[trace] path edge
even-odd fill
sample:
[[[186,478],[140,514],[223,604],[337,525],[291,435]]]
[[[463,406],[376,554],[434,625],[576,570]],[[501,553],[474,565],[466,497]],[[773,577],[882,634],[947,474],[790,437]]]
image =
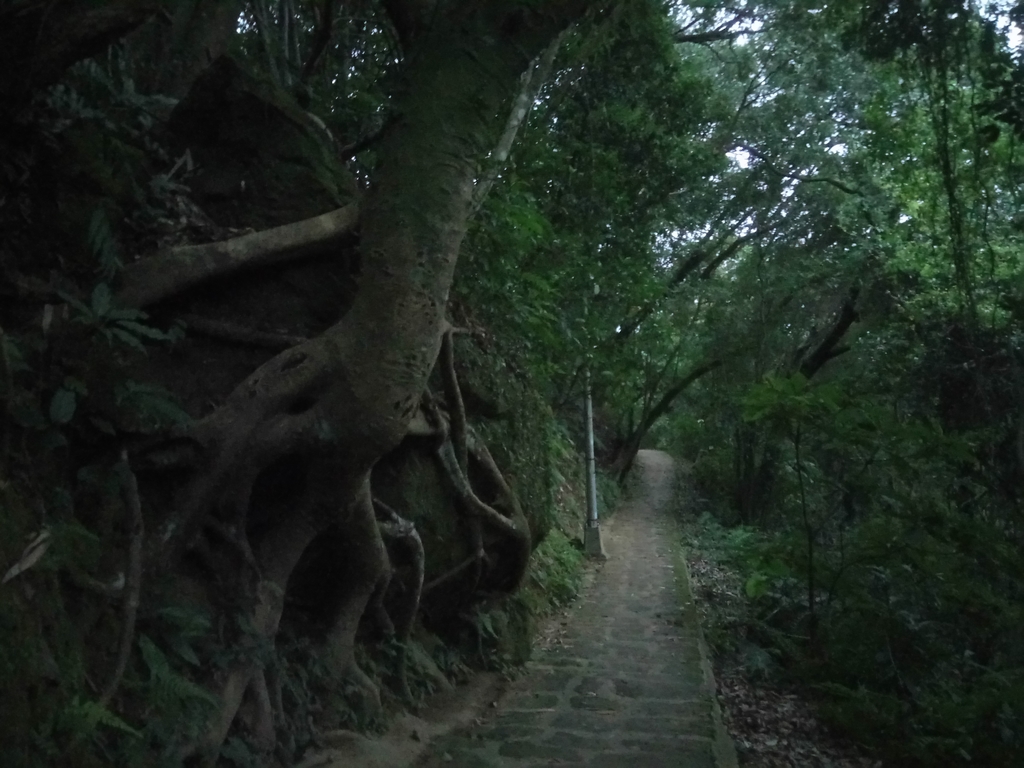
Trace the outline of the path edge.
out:
[[[674,552],[677,587],[684,612],[689,613],[696,630],[704,687],[710,699],[714,732],[713,753],[716,768],[738,768],[738,757],[734,743],[725,726],[717,694],[717,685],[714,675],[709,646],[707,644],[693,595],[691,578],[686,557],[687,545],[683,535],[680,517],[685,504],[683,489],[686,472],[682,464],[673,458],[676,468],[671,512],[676,544]]]

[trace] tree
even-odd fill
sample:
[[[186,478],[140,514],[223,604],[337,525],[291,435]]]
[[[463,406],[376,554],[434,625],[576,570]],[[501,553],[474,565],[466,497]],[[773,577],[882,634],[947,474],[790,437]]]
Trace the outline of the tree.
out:
[[[330,643],[343,670],[362,682],[353,654],[358,623],[366,610],[374,610],[391,574],[381,530],[400,523],[374,502],[369,475],[377,461],[401,442],[417,415],[443,441],[456,441],[454,474],[466,475],[468,453],[507,502],[500,514],[465,487],[460,488],[473,513],[515,541],[520,550],[508,576],[511,589],[519,582],[530,549],[530,533],[487,449],[459,425],[457,387],[449,386],[450,423],[425,396],[427,381],[448,331],[445,316],[449,289],[484,161],[499,136],[524,72],[567,26],[600,9],[588,3],[558,0],[544,3],[390,2],[383,4],[403,57],[387,96],[394,118],[382,131],[374,151],[380,159],[357,210],[362,265],[358,297],[339,321],[317,337],[291,346],[252,372],[214,412],[176,431],[169,443],[152,445],[130,458],[137,465],[157,466],[166,452],[178,481],[160,524],[147,537],[146,572],[174,571],[203,527],[215,523],[246,564],[224,566],[218,577],[254,635],[272,643],[277,632],[289,579],[312,542],[329,530],[343,548],[344,582],[331,624]],[[326,241],[353,226],[352,208],[314,221],[257,234],[229,244],[164,251],[129,269],[120,298],[125,305],[148,305],[215,274],[225,274],[258,258],[275,258]],[[248,689],[264,708],[256,722],[268,722],[266,677],[258,661],[234,663],[218,683],[220,708],[208,732],[188,749],[216,749],[226,736]],[[112,20],[103,15],[101,28],[49,55],[34,88],[54,81],[57,71],[139,24],[155,11],[151,6],[132,5]],[[258,526],[249,519],[258,478],[284,465],[302,468],[291,496],[263,513]],[[39,3],[8,11],[28,26],[44,10]],[[175,72],[193,71],[194,50]],[[39,58],[44,53],[31,48],[17,55]],[[204,260],[212,269],[196,272],[196,259]]]

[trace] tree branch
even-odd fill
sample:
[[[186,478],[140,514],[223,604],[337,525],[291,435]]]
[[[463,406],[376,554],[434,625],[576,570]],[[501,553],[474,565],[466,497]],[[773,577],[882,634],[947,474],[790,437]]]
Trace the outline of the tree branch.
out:
[[[686,389],[700,378],[722,366],[723,360],[712,360],[695,368],[666,391],[660,399],[650,408],[630,434],[623,442],[615,461],[620,482],[624,479],[630,468],[643,438],[659,418],[669,411],[676,398]]]
[[[102,3],[91,0],[32,0],[19,3],[6,2],[0,10],[0,95],[5,107],[12,96],[19,99],[56,82],[71,65],[98,53],[155,15],[162,6],[157,0],[108,0]]]
[[[302,68],[299,78],[300,82],[305,83],[312,74],[319,63],[330,42],[333,30],[335,4],[337,0],[323,0],[319,8],[316,28],[312,42],[310,54]]]
[[[765,154],[751,146],[743,145],[742,149],[763,162],[768,170],[781,178],[786,178],[805,183],[824,183],[832,186],[847,194],[859,196],[862,194],[860,190],[834,178],[822,176],[808,176],[793,172],[786,172],[776,168]]]
[[[278,264],[321,253],[355,228],[359,217],[357,204],[353,203],[340,209],[306,220],[222,241],[200,245],[181,246],[160,252],[127,266],[122,273],[123,284],[119,294],[120,301],[128,306],[143,307],[151,305],[215,278],[258,267]]]
[[[705,44],[720,41],[732,41],[742,33],[722,30],[699,33],[694,33],[690,34],[681,31],[676,33],[673,38],[674,42],[679,43]]]
[[[799,370],[807,379],[812,378],[828,361],[848,351],[849,347],[840,347],[839,343],[848,331],[851,325],[859,319],[859,314],[856,309],[855,304],[859,294],[859,289],[852,288],[842,307],[839,315],[829,332],[809,356],[805,357],[800,363]]]
[[[523,75],[521,88],[516,97],[504,131],[496,147],[492,153],[488,170],[474,191],[472,202],[472,212],[478,211],[507,160],[518,132],[528,116],[541,89],[548,78],[556,55],[565,34],[563,30],[548,46],[543,52],[529,67]]]

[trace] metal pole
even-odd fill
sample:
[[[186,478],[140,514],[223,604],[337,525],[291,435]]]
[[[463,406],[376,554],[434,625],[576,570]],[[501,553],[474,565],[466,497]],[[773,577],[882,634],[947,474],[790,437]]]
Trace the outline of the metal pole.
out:
[[[593,415],[593,409],[589,367],[585,371],[586,468],[587,476],[586,489],[587,517],[584,535],[584,548],[587,556],[604,558],[605,554],[601,540],[598,516],[596,478],[596,466],[594,442]]]

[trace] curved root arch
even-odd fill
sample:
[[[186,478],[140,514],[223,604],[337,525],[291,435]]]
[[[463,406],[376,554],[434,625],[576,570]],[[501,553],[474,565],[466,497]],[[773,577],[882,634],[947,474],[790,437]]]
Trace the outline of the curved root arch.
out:
[[[379,705],[379,692],[355,661],[357,630],[368,628],[374,636],[395,641],[399,650],[394,686],[399,696],[411,700],[404,649],[426,595],[455,591],[472,601],[516,590],[526,572],[531,548],[530,529],[516,496],[488,450],[468,424],[454,368],[452,329],[444,333],[440,363],[445,390],[444,404],[426,391],[412,428],[417,437],[431,436],[437,463],[447,482],[471,546],[471,556],[453,569],[425,584],[423,542],[409,517],[372,496],[369,468],[353,467],[351,456],[335,449],[323,427],[343,415],[328,407],[338,399],[324,397],[325,378],[333,374],[318,339],[303,343],[269,369],[257,371],[222,410],[194,426],[188,437],[207,458],[172,521],[166,522],[150,546],[164,549],[154,561],[170,566],[178,559],[166,550],[201,558],[249,606],[251,627],[270,644],[276,638],[287,595],[303,588],[328,595],[326,608],[320,605],[319,634],[337,670],[364,693],[364,701]],[[281,708],[280,681],[257,660],[240,663],[220,676],[216,686],[223,706],[204,739],[183,749],[186,754],[217,750],[237,720],[250,733],[254,744],[273,749],[275,728],[285,721]],[[248,398],[246,388],[269,388],[277,394],[270,408],[264,398]],[[334,370],[330,390],[346,389]],[[262,404],[257,412],[249,405],[254,399]]]

